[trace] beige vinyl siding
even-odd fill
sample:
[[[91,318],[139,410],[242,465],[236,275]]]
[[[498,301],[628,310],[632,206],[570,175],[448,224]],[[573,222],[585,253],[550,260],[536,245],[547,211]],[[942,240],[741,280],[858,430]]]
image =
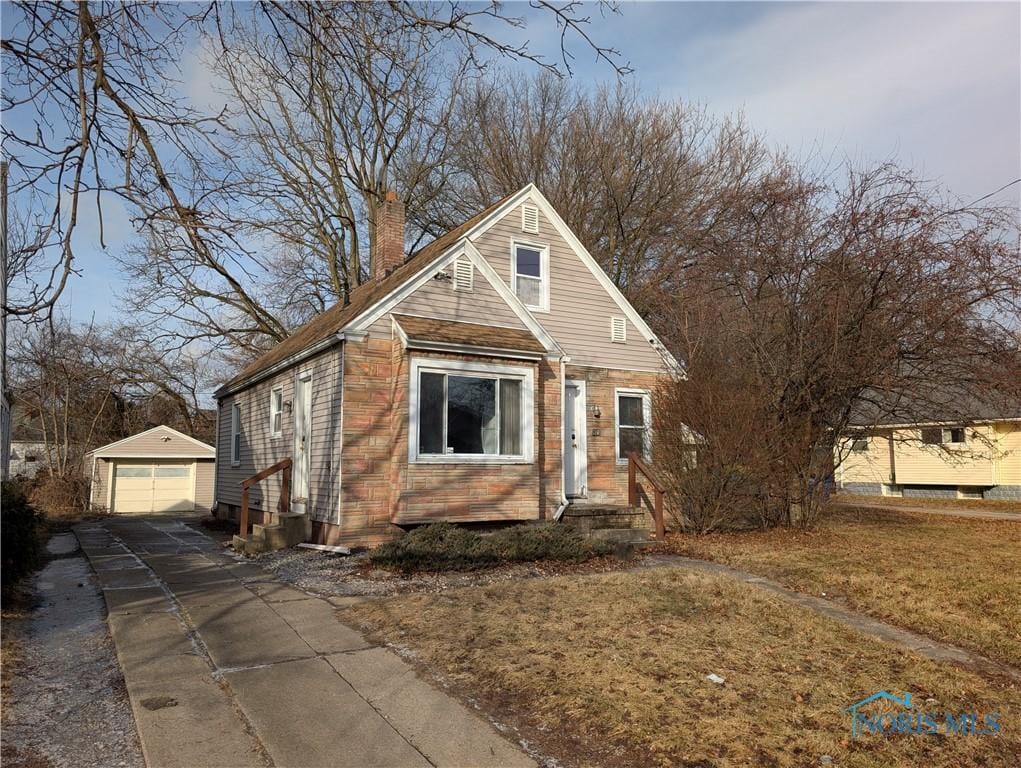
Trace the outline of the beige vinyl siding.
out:
[[[109,489],[111,461],[103,458],[96,458],[94,468],[90,467],[93,473],[92,478],[91,505],[93,509],[100,510],[107,510],[109,503]]]
[[[995,478],[997,485],[1021,485],[1021,423],[1015,422],[995,424],[998,451],[996,458]]]
[[[926,445],[921,442],[921,432],[919,428],[896,430],[894,444],[896,483],[906,485],[941,485],[990,486],[996,484],[994,477],[994,459],[996,434],[991,424],[966,427],[967,443],[960,447],[953,445],[936,446]]]
[[[165,427],[158,427],[147,432],[126,439],[113,446],[107,446],[97,449],[96,453],[108,453],[112,456],[122,457],[143,456],[155,456],[208,458],[210,454],[209,448],[186,439]]]
[[[313,519],[336,522],[339,505],[333,467],[339,467],[340,450],[341,384],[340,364],[342,351],[340,343],[314,357],[219,401],[217,437],[217,502],[240,506],[240,482],[283,459],[293,457],[293,413],[282,412],[281,434],[273,438],[270,427],[270,392],[277,387],[282,387],[284,402],[293,402],[295,378],[300,371],[312,370],[309,512]],[[250,502],[253,508],[271,512],[276,511],[279,499],[281,475],[277,473],[251,489]],[[231,408],[234,401],[241,405],[241,445],[239,466],[231,465]]]
[[[890,430],[868,436],[868,451],[850,451],[850,440],[844,440],[839,447],[837,458],[844,457],[837,469],[838,481],[845,483],[874,483],[889,484],[893,482],[893,450]]]
[[[519,205],[474,241],[475,245],[508,286],[513,287],[511,276],[512,242],[516,240],[549,246],[550,276],[549,312],[532,311],[536,318],[570,356],[572,365],[655,371],[664,371],[664,360],[630,322],[626,320],[626,343],[610,342],[610,317],[624,317],[623,311],[541,212],[539,216],[539,234],[525,233],[521,230],[522,213]]]
[[[525,328],[524,324],[492,286],[476,269],[472,291],[454,291],[451,280],[429,280],[401,302],[391,311],[395,314],[403,314],[455,321],[475,323],[520,329]],[[388,315],[374,322],[369,331],[377,338],[389,338],[391,331],[391,322]],[[445,270],[452,274],[452,265]]]
[[[214,460],[196,460],[194,469],[195,485],[195,511],[204,513],[210,511],[213,505],[215,464]]]

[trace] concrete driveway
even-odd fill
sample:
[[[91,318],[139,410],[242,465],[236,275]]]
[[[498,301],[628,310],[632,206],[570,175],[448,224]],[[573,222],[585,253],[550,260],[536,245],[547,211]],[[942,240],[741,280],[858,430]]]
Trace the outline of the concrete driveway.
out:
[[[256,566],[234,559],[207,537],[178,520],[123,518],[79,526],[75,531],[104,589],[111,631],[122,666],[147,765],[153,768],[216,766],[503,766],[530,766],[535,762],[484,720],[423,680],[391,650],[370,645],[359,633],[339,620],[337,606],[277,581]]]

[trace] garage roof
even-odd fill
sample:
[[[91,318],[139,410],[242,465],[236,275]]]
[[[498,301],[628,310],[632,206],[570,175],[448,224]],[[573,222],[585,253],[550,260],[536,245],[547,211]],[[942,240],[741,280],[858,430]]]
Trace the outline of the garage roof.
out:
[[[192,458],[211,459],[215,458],[215,448],[165,425],[161,425],[96,449],[85,455],[97,458]]]

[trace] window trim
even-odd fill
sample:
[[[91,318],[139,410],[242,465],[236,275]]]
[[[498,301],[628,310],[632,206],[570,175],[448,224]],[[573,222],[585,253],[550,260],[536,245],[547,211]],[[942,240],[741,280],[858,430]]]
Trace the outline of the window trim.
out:
[[[271,388],[270,393],[269,423],[269,428],[271,438],[277,438],[282,436],[283,432],[283,385],[278,385]],[[274,430],[274,416],[279,414],[280,418],[280,422],[279,429]],[[276,396],[279,392],[279,409],[275,411],[276,403]]]
[[[651,458],[652,431],[651,410],[651,390],[632,388],[614,388],[614,457],[617,465],[626,465],[628,461],[627,457],[620,458],[620,413],[619,400],[621,396],[642,397],[642,404],[643,420],[645,424],[646,436],[642,458],[649,462]]]
[[[527,309],[534,312],[549,312],[550,277],[549,262],[549,245],[529,241],[525,239],[514,237],[511,241],[510,248],[511,252],[510,271],[511,283],[510,287],[512,292]],[[517,247],[522,247],[539,251],[540,255],[540,305],[528,305],[517,295]]]
[[[412,360],[409,378],[409,395],[408,408],[409,462],[419,464],[534,464],[534,366],[509,365],[424,358]],[[419,454],[419,402],[420,376],[422,371],[447,375],[474,375],[486,378],[514,378],[522,381],[521,394],[522,423],[521,428],[522,456],[491,454]]]
[[[241,433],[241,405],[237,402],[232,400],[231,407],[230,455],[230,462],[232,467],[240,466],[240,442],[239,438]]]

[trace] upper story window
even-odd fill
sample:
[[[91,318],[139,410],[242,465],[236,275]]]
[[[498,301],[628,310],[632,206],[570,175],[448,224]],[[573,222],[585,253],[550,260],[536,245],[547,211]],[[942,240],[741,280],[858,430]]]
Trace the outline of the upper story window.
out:
[[[413,361],[410,421],[411,460],[421,462],[530,462],[532,455],[532,431],[533,373],[532,368],[478,363],[465,364],[441,360]]]
[[[540,311],[549,311],[549,264],[548,247],[525,243],[515,242],[512,246],[512,271],[515,293],[527,308]]]
[[[283,387],[276,387],[271,390],[270,405],[270,427],[271,435],[275,437],[282,435]]]
[[[869,449],[869,441],[867,435],[863,433],[856,433],[851,436],[850,448],[851,452],[867,452]]]
[[[231,407],[231,437],[230,448],[231,464],[236,466],[240,464],[241,433],[241,408],[239,404],[233,403]]]

